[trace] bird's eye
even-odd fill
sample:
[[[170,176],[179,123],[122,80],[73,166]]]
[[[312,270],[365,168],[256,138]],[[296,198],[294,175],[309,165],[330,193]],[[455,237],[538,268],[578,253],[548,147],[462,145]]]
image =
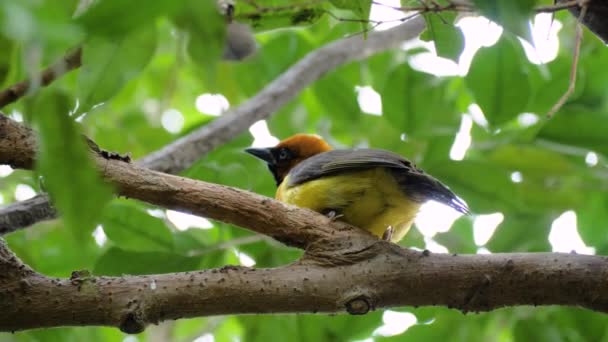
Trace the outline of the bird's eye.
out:
[[[279,152],[279,160],[283,161],[288,159],[289,157],[289,151],[286,149],[281,149]]]

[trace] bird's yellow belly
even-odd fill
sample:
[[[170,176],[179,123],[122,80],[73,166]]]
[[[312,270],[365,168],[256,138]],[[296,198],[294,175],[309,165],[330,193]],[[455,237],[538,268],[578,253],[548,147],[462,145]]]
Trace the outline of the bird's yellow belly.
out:
[[[288,178],[285,179],[277,190],[276,198],[287,203],[324,213],[333,210],[342,215],[341,220],[369,231],[380,238],[389,226],[393,229],[392,241],[400,241],[408,231],[420,207],[420,203],[409,200],[405,192],[399,186],[392,176],[383,168],[376,168],[364,171],[352,172],[346,174],[326,177],[310,181],[291,187],[287,187]]]

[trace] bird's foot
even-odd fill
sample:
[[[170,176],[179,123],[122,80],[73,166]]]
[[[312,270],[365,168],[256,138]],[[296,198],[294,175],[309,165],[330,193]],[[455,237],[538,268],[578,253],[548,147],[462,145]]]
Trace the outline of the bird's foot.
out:
[[[392,226],[389,226],[385,231],[382,236],[382,240],[391,242],[390,241],[392,240],[392,237],[394,230]]]
[[[335,209],[331,209],[326,211],[325,210],[324,215],[327,217],[332,221],[335,221],[344,216],[343,214],[339,214],[338,211],[334,210]]]

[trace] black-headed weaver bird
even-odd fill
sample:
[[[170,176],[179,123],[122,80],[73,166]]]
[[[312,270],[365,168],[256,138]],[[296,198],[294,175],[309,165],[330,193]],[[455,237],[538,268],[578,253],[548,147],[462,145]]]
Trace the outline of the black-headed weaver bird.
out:
[[[447,205],[462,213],[468,213],[467,205],[442,183],[415,166],[412,162],[392,152],[380,149],[333,149],[320,136],[309,134],[297,134],[282,141],[274,147],[262,148],[248,148],[247,152],[265,161],[277,184],[276,199],[291,204],[325,214],[366,230],[379,237],[396,242],[402,239],[408,232],[422,204],[431,199]]]

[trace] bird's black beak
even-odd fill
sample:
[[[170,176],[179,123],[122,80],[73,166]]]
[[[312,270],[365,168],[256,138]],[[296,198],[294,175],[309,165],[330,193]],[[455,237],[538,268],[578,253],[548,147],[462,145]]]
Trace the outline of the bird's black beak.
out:
[[[274,164],[275,162],[275,157],[274,159],[271,149],[273,148],[249,148],[245,149],[245,151],[250,154],[251,154],[256,157],[265,161],[269,164]]]

